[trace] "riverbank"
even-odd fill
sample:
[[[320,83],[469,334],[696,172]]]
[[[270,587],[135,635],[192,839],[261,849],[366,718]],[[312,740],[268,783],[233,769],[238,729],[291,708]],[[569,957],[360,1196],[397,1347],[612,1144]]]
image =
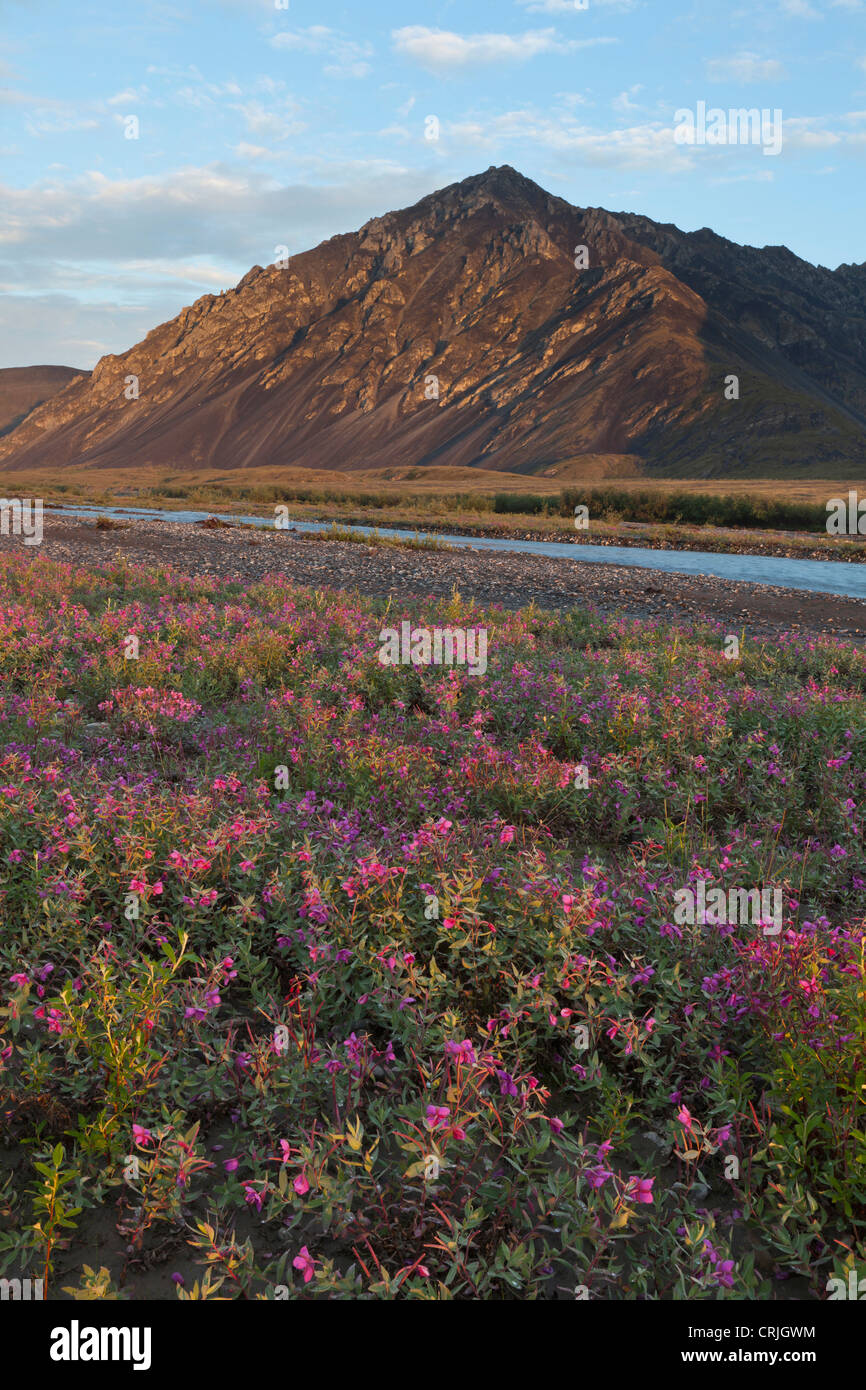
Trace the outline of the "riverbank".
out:
[[[347,505],[336,501],[311,504],[293,501],[287,504],[292,521],[415,530],[435,535],[447,534],[478,538],[566,543],[578,547],[587,545],[616,546],[673,551],[751,555],[800,560],[818,560],[845,563],[866,563],[866,538],[791,531],[614,520],[591,517],[587,529],[577,530],[571,517],[551,515],[535,517],[519,514],[479,512],[395,503],[393,507]],[[211,505],[198,500],[185,503],[176,498],[149,499],[144,504],[156,513]],[[250,513],[250,501],[222,499],[211,506],[218,514],[240,518]],[[93,503],[67,503],[56,499],[45,506],[89,505]],[[272,518],[274,509],[260,508],[262,519]]]
[[[76,521],[48,515],[45,520],[43,545],[28,552],[78,564],[128,559],[137,563],[170,565],[179,572],[253,582],[269,573],[281,573],[300,585],[324,585],[403,602],[410,597],[448,596],[456,589],[465,598],[515,609],[534,603],[544,609],[590,608],[600,613],[672,621],[705,621],[759,640],[776,639],[787,630],[811,636],[837,635],[860,644],[866,639],[866,604],[861,600],[774,586],[545,556],[472,549],[429,551],[337,541],[300,533],[243,527],[207,528],[155,518],[124,522],[124,529],[98,529],[92,520]],[[0,537],[0,549],[25,548],[15,537]]]
[[[384,511],[377,509],[296,507],[292,509],[298,520],[333,522],[340,525],[380,526],[398,529],[419,529],[432,534],[454,534],[469,537],[563,542],[577,547],[588,545],[646,548],[657,550],[752,555],[801,560],[809,559],[846,563],[866,563],[866,540],[742,528],[694,527],[633,522],[594,521],[583,531],[576,530],[570,518],[550,517],[529,522],[522,516],[497,515],[494,519],[465,521],[450,513],[447,519],[430,519],[419,511]]]

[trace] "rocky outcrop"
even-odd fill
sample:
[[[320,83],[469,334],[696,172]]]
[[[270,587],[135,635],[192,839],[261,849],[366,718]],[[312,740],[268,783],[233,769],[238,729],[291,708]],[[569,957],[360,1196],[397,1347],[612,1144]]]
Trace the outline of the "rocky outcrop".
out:
[[[10,432],[22,422],[30,412],[55,395],[79,375],[86,378],[90,372],[80,372],[70,367],[45,365],[38,366],[0,369],[0,436]]]

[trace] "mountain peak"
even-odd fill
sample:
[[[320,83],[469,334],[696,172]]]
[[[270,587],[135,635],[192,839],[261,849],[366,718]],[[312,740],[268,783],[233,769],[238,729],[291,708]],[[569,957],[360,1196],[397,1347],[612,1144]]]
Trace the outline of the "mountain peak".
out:
[[[413,221],[428,218],[434,223],[471,213],[484,206],[492,205],[528,221],[538,215],[548,216],[557,208],[573,212],[569,204],[551,195],[534,182],[509,165],[493,166],[482,172],[465,178],[426,195],[410,208],[371,220],[371,225],[410,215]]]
[[[545,192],[534,181],[523,175],[512,166],[506,164],[499,166],[491,165],[483,172],[465,179],[463,183],[470,186],[475,185],[498,191],[523,194],[529,191],[547,196]]]

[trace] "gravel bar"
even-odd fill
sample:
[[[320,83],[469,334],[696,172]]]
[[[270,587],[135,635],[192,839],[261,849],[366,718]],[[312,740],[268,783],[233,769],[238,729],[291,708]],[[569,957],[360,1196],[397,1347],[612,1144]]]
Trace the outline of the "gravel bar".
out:
[[[191,524],[147,518],[124,523],[124,529],[98,529],[92,521],[73,522],[46,517],[42,545],[28,548],[16,536],[0,537],[0,550],[19,549],[37,562],[40,555],[70,563],[105,563],[119,558],[150,565],[170,565],[182,573],[234,579],[248,584],[274,572],[285,574],[302,586],[338,588],[404,603],[415,596],[450,595],[456,587],[463,597],[516,609],[532,601],[547,610],[592,606],[604,613],[674,621],[704,618],[721,623],[728,630],[762,639],[778,637],[782,632],[840,636],[858,644],[866,641],[866,601],[834,595],[589,561],[474,549],[430,550],[337,541],[292,531],[267,531],[239,525],[213,529]]]

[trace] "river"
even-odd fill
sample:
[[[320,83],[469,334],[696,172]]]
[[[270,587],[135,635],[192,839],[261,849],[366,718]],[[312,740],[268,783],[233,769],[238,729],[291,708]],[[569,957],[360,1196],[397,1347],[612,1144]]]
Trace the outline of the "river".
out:
[[[832,594],[866,600],[866,564],[696,551],[656,550],[648,548],[583,544],[444,534],[436,533],[437,538],[455,547],[517,552],[693,575],[710,575],[726,579]],[[191,524],[215,515],[226,521],[272,528],[274,518],[187,510],[170,511],[145,508],[80,504],[76,506],[52,506],[45,509],[55,514],[86,516],[108,515],[120,519],[151,518]],[[379,527],[347,526],[341,528],[369,536],[375,529],[381,536],[408,539],[424,532]],[[291,531],[313,533],[330,530],[332,522],[291,521]]]

